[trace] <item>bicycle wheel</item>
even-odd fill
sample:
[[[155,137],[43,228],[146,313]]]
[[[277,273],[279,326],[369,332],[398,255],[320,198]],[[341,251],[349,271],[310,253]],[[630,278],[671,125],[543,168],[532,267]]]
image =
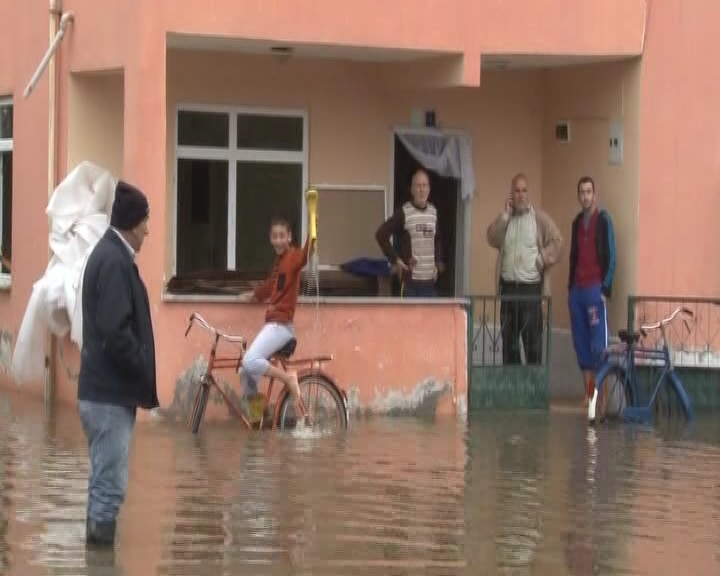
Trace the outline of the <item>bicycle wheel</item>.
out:
[[[307,412],[310,417],[313,429],[317,429],[328,432],[347,428],[347,414],[345,402],[336,386],[326,377],[322,375],[305,374],[299,380],[300,396],[303,400]],[[294,400],[289,394],[284,397],[281,405],[279,415],[279,427],[280,431],[295,429],[298,417]]]
[[[197,434],[199,430],[202,421],[209,397],[210,387],[205,381],[201,381],[199,385],[195,400],[191,414],[191,430],[193,434]]]
[[[610,366],[605,370],[601,370],[598,374],[598,380],[596,384],[598,395],[596,407],[596,422],[602,422],[609,420],[621,420],[624,409],[633,405],[633,400],[632,393],[625,370],[619,366]]]
[[[687,412],[673,381],[671,376],[666,375],[658,390],[653,406],[653,414],[656,424],[666,425],[672,428],[678,425],[682,427],[690,420],[690,416]],[[677,384],[682,386],[682,383]]]

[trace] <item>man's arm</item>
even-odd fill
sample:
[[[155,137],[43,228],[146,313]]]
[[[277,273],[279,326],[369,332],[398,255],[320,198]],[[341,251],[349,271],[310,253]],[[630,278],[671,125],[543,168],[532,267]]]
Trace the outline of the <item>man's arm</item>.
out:
[[[249,301],[262,302],[268,299],[272,292],[272,274],[267,277],[265,281],[261,284],[253,291],[248,299]]]
[[[404,227],[404,211],[400,208],[376,230],[376,239],[385,257],[393,264],[400,258],[392,245],[391,240],[392,235],[401,231]]]
[[[491,247],[499,250],[502,248],[505,238],[507,227],[509,220],[509,214],[506,212],[502,212],[489,226],[486,234],[488,243]]]
[[[544,212],[538,210],[537,216],[542,232],[541,236],[543,245],[540,249],[540,254],[544,270],[553,266],[561,259],[564,246],[564,240],[559,229],[552,219]]]
[[[614,279],[614,275],[616,264],[616,249],[614,231],[612,221],[609,215],[606,212],[602,214],[606,225],[606,236],[608,259],[607,269],[604,276],[601,289],[602,293],[605,298],[610,298],[612,291],[612,287]]]
[[[304,267],[307,264],[311,242],[309,234],[302,249],[294,249],[292,255],[293,260],[292,267],[294,271],[298,271]]]
[[[445,268],[444,261],[444,257],[440,233],[439,224],[436,223],[435,238],[434,237],[435,257],[435,267],[438,274],[444,273]]]
[[[132,319],[133,309],[131,299],[132,286],[128,275],[129,269],[116,262],[108,261],[100,266],[98,271],[96,312],[95,322],[102,339],[102,349],[116,367],[123,372],[139,378],[144,377],[144,352],[132,328]]]

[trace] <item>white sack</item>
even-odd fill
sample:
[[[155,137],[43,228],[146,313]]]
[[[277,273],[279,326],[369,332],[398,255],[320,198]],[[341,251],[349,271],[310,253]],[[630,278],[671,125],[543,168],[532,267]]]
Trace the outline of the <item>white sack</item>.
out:
[[[49,244],[53,255],[44,275],[34,285],[15,344],[12,362],[12,372],[17,383],[41,380],[44,374],[45,340],[48,328],[55,336],[64,337],[69,331],[71,340],[82,347],[82,310],[81,306],[82,274],[86,260],[94,246],[108,228],[116,181],[109,172],[89,162],[82,162],[57,187],[50,198],[46,212],[49,217],[50,229]]]

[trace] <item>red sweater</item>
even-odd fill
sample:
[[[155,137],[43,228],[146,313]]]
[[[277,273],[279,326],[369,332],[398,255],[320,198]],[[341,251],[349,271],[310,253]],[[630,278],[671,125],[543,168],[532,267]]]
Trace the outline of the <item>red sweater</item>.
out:
[[[574,284],[579,287],[590,287],[602,284],[602,270],[597,252],[596,237],[596,230],[599,212],[595,210],[590,218],[589,224],[586,228],[582,218],[577,228],[577,238],[578,254],[577,263],[575,271]]]
[[[283,324],[292,323],[297,303],[301,279],[301,270],[307,261],[309,245],[309,240],[302,249],[292,246],[287,249],[284,253],[276,257],[270,274],[266,281],[254,291],[256,301],[261,302],[268,300],[268,305],[265,318],[265,322],[275,322]]]

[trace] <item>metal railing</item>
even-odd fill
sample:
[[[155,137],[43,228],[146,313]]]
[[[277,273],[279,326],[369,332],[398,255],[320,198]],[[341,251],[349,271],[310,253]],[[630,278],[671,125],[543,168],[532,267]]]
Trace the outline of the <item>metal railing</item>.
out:
[[[552,304],[550,296],[508,295],[474,295],[468,297],[467,309],[468,319],[468,405],[470,409],[487,408],[511,408],[538,407],[547,403],[548,396],[552,321]]]
[[[720,299],[655,296],[644,296],[630,295],[628,299],[628,330],[637,330],[640,325],[654,322],[671,314],[673,310],[679,307],[685,307],[693,312],[694,320],[689,327],[680,321],[669,326],[666,335],[672,351],[674,364],[678,367],[720,369]],[[660,334],[657,332],[648,334],[644,341],[646,347],[661,347]]]

